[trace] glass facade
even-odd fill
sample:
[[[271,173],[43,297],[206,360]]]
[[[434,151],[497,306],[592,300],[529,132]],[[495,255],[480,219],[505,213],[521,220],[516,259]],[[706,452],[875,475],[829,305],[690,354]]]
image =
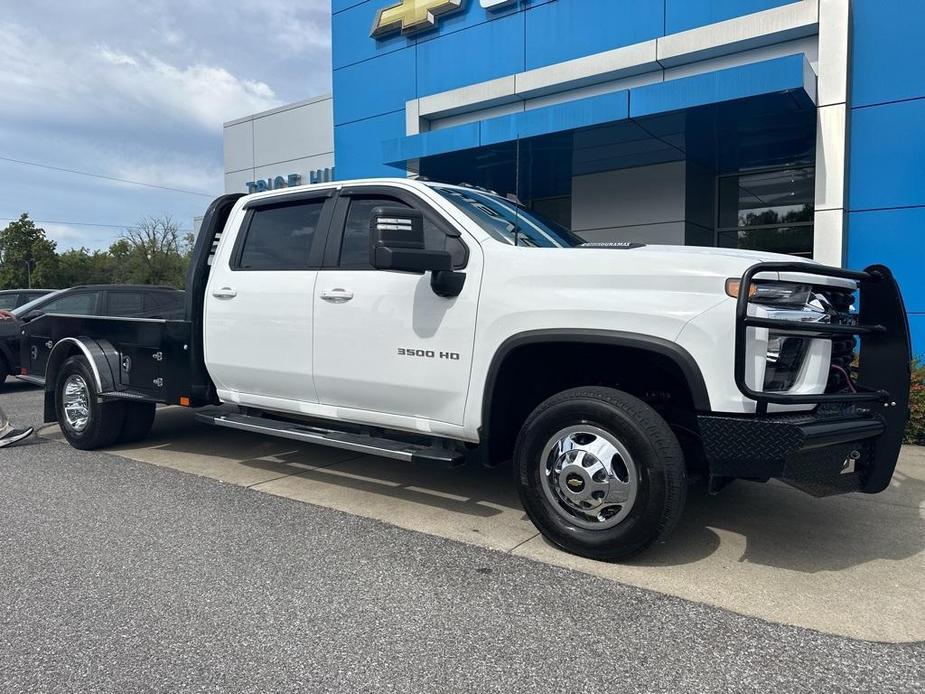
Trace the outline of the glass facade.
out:
[[[769,251],[811,257],[813,250],[813,232],[815,184],[815,171],[812,167],[774,169],[722,176],[717,179],[717,217],[716,240],[718,246],[744,249]]]

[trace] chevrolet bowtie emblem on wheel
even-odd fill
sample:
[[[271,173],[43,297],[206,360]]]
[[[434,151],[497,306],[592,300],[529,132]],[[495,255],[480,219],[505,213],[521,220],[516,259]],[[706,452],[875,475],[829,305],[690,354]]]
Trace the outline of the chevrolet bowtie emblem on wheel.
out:
[[[399,3],[379,10],[372,28],[371,37],[380,38],[400,30],[403,35],[409,35],[435,27],[439,16],[461,9],[463,4],[463,0],[402,0]]]

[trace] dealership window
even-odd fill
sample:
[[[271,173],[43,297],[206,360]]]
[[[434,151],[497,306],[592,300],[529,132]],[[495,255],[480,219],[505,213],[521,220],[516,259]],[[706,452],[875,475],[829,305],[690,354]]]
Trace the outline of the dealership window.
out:
[[[813,231],[815,172],[812,167],[766,170],[718,177],[717,222],[717,245],[721,247],[768,251],[810,257],[813,250]]]

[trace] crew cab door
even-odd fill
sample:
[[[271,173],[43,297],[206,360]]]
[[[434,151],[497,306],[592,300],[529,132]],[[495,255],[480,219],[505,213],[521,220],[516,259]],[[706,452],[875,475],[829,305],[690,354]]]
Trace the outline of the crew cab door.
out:
[[[205,360],[220,397],[224,400],[252,406],[299,411],[299,403],[317,403],[312,375],[313,335],[313,293],[332,205],[331,194],[314,192],[310,197],[285,195],[257,199],[247,204],[231,223],[236,233],[222,240],[211,271],[205,295],[204,332]]]
[[[315,313],[315,381],[321,405],[462,424],[469,380],[482,264],[480,247],[447,223],[441,214],[416,195],[403,189],[358,187],[339,194],[325,254],[325,265],[319,273],[314,299]],[[466,275],[462,294],[451,299],[438,296],[431,287],[431,273],[381,272],[370,265],[370,225],[372,211],[378,207],[412,207],[424,213],[427,248],[451,251],[456,269]]]

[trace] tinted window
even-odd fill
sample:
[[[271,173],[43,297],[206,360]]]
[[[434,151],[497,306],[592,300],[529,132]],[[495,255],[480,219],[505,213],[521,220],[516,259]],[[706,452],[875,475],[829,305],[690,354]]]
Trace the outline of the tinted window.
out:
[[[237,267],[248,270],[297,270],[310,268],[309,260],[312,243],[325,201],[304,201],[289,204],[258,208],[252,214]]]
[[[141,315],[144,310],[144,301],[142,292],[117,291],[115,292],[109,292],[108,315],[120,317],[135,317]]]
[[[184,292],[150,292],[144,296],[145,315],[151,317],[169,319],[179,319],[184,317],[185,310],[184,303]]]
[[[377,207],[394,207],[411,208],[407,204],[391,198],[353,197],[351,201],[345,226],[340,259],[340,267],[346,269],[371,269],[369,258],[370,226],[372,211]],[[454,267],[461,267],[465,261],[466,248],[458,238],[450,237],[425,216],[424,224],[425,247],[429,250],[449,250],[452,254]]]
[[[512,201],[474,189],[445,188],[433,185],[432,189],[441,194],[468,216],[495,239],[515,246],[549,248],[569,248],[582,246],[585,242],[567,229]]]
[[[18,295],[14,293],[8,294],[0,294],[0,310],[8,310],[16,307],[18,300]]]
[[[51,292],[45,291],[29,291],[25,292],[20,292],[18,296],[18,301],[17,306],[21,306],[34,300],[45,296]]]
[[[96,311],[98,292],[75,292],[53,299],[43,306],[36,307],[45,313],[54,313],[74,315],[94,315]]]

